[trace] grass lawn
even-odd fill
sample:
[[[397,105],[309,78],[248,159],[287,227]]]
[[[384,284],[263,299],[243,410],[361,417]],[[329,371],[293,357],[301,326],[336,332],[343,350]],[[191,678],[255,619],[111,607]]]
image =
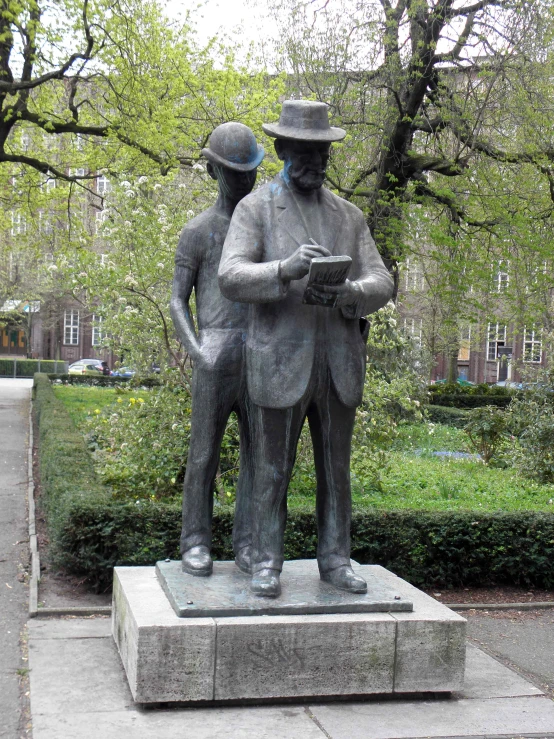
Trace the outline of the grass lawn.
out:
[[[469,452],[463,430],[440,424],[422,423],[402,426],[390,454],[389,469],[384,472],[380,489],[367,489],[362,486],[354,468],[352,472],[352,484],[353,502],[356,507],[372,507],[386,510],[401,509],[430,510],[473,510],[477,511],[514,510],[553,510],[554,485],[541,485],[519,475],[512,468],[500,469],[485,466],[481,461],[474,459],[441,458],[433,455],[435,451]],[[77,427],[83,429],[86,416],[131,395],[138,397],[148,391],[79,386],[54,386],[54,392],[64,403]],[[309,491],[306,495],[296,494],[289,496],[289,507],[298,507],[314,503],[315,475],[306,484]]]
[[[81,428],[87,416],[97,410],[101,410],[104,406],[109,405],[117,401],[117,397],[121,395],[121,391],[111,388],[81,385],[54,385],[53,388],[54,393],[65,405],[73,421],[77,428]]]
[[[433,510],[474,510],[478,511],[553,510],[554,485],[542,485],[527,479],[510,468],[502,469],[486,466],[478,459],[437,457],[432,453],[436,451],[469,452],[465,435],[462,430],[446,425],[422,423],[402,427],[392,450],[389,468],[383,475],[381,489],[364,489],[352,469],[352,486],[353,504],[358,507],[370,507],[387,510],[400,509]],[[290,503],[305,505],[309,496],[296,495]]]

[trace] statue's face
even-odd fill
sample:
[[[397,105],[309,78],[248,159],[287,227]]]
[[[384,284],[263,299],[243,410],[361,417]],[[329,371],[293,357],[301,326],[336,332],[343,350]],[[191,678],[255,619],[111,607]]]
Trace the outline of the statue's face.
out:
[[[257,168],[247,172],[240,172],[224,166],[218,165],[215,169],[218,182],[221,191],[231,199],[237,202],[250,193],[254,186],[257,175]]]
[[[325,143],[281,140],[277,139],[276,144],[276,150],[279,157],[284,163],[285,176],[296,189],[307,192],[318,189],[323,185],[330,152],[330,143]]]

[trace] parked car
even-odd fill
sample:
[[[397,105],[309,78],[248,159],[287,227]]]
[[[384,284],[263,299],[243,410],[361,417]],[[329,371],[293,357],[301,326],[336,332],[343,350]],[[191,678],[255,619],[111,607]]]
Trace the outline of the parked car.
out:
[[[112,371],[112,376],[117,377],[128,379],[133,377],[137,373],[134,369],[127,367],[120,367],[120,368]]]
[[[86,375],[103,376],[103,370],[102,365],[95,360],[82,360],[82,361],[74,363],[68,368],[68,374],[73,375]]]

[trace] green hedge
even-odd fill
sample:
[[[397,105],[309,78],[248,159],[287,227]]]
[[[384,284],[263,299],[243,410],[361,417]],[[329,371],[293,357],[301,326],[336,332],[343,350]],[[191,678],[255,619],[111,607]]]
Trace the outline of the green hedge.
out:
[[[494,406],[502,408],[506,408],[511,402],[513,395],[499,395],[453,394],[452,395],[439,393],[432,393],[431,398],[432,404],[463,409],[467,409],[486,406]]]
[[[443,383],[439,382],[428,386],[428,391],[434,395],[439,394],[454,395],[475,395],[512,396],[518,393],[518,390],[508,387],[496,385],[489,385],[485,383],[474,385],[462,385],[458,383]]]
[[[428,420],[434,423],[449,425],[459,428],[465,427],[467,420],[467,409],[461,409],[452,407],[437,405],[428,405],[425,409]]]
[[[468,512],[443,512],[354,510],[352,526],[352,557],[362,563],[379,563],[418,586],[439,587],[501,583],[548,588],[554,587],[554,514],[533,512],[490,513]],[[41,478],[44,504],[47,515],[53,563],[87,578],[99,587],[109,586],[113,565],[150,565],[159,559],[178,556],[181,511],[179,503],[142,502],[138,504],[115,502],[96,479],[91,460],[81,436],[75,429],[61,401],[55,398],[47,375],[35,375],[35,407],[39,424]],[[291,510],[288,520],[285,551],[288,559],[315,556],[317,539],[314,513],[311,509]],[[232,509],[215,509],[213,554],[220,559],[231,558]]]
[[[15,377],[33,377],[35,373],[39,371],[39,365],[41,372],[55,372],[61,369],[65,369],[67,365],[64,361],[48,360],[18,359],[15,362]],[[0,376],[14,377],[14,359],[0,359]]]
[[[91,375],[74,375],[49,373],[48,378],[52,381],[60,380],[63,384],[78,385],[111,386],[128,382],[134,386],[149,387],[160,386],[160,380],[156,377],[140,377],[126,378],[113,376]]]

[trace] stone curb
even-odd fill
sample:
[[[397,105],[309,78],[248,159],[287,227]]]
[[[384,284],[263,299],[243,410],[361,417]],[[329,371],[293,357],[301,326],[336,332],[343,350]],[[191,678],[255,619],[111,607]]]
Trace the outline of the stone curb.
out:
[[[554,601],[545,601],[547,602],[499,603],[479,603],[453,604],[443,603],[448,607],[456,611],[479,610],[533,610],[554,608]]]
[[[32,395],[30,399],[29,416],[28,470],[28,492],[29,528],[29,537],[31,560],[31,573],[29,585],[29,618],[33,618],[37,616],[38,610],[38,585],[40,578],[40,559],[38,549],[38,542],[36,530],[33,465],[33,447],[34,443],[33,430],[33,402]]]

